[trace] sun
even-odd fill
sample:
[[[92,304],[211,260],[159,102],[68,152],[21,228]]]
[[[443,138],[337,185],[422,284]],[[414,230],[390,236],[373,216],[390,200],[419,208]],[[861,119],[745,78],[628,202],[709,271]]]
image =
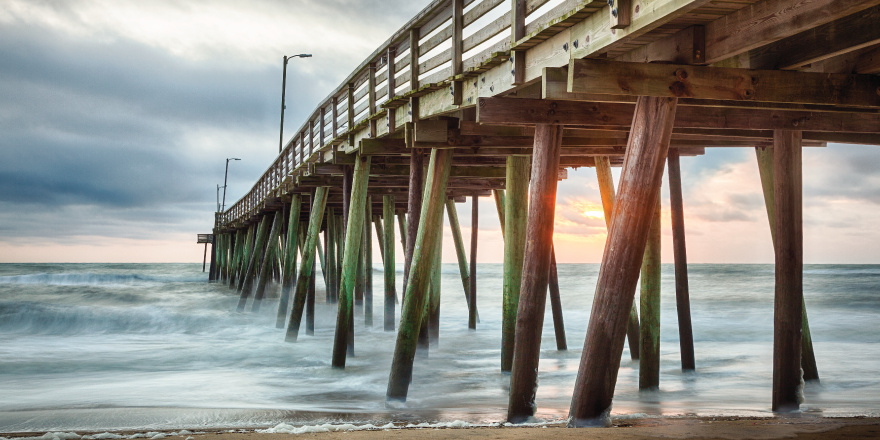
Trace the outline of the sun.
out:
[[[581,214],[585,217],[593,219],[599,219],[604,218],[604,211],[600,210],[586,210]]]

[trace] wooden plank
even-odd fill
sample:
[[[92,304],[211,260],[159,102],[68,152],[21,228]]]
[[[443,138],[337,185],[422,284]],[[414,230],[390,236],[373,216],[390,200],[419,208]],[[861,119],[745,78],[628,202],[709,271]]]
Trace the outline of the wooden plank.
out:
[[[880,20],[880,6],[875,6],[851,15],[841,18],[752,50],[747,53],[751,69],[793,69],[866,47],[880,43],[880,29],[877,25]]]
[[[764,0],[749,7],[738,10],[706,25],[706,63],[714,63],[824,24],[880,4],[880,0],[819,0],[813,1],[791,0]]]
[[[563,131],[562,126],[542,125],[536,126],[534,163],[532,167],[530,202],[528,206],[527,228],[524,239],[524,260],[521,266],[519,296],[516,316],[514,350],[513,356],[514,362],[511,374],[507,422],[520,423],[529,420],[535,415],[536,408],[534,404],[538,386],[538,368],[542,333],[550,271],[550,260],[553,244],[553,229],[556,204],[557,176]],[[507,235],[512,235],[509,223]]]
[[[851,75],[769,70],[754,70],[731,68],[660,64],[630,63],[585,59],[573,61],[569,68],[568,89],[572,93],[602,94],[632,96],[649,96],[723,100],[732,100],[829,105],[880,108],[880,78],[873,75]]]
[[[640,97],[633,128],[615,202],[611,228],[606,244],[577,379],[572,400],[569,427],[610,425],[609,414],[635,289],[652,219],[648,213],[654,210],[659,192],[676,109],[675,98]]]
[[[701,25],[694,25],[661,39],[645,45],[640,46],[615,58],[616,61],[631,62],[640,62],[644,63],[662,61],[680,64],[702,64],[705,60],[705,27]]]

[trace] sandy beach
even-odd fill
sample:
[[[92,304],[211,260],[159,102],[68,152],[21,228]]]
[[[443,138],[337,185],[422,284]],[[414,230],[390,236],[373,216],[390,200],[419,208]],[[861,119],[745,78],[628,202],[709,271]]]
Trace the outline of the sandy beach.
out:
[[[508,440],[542,438],[567,439],[606,439],[623,440],[653,438],[741,440],[739,439],[776,439],[791,438],[807,440],[817,439],[859,439],[880,438],[880,418],[829,418],[801,416],[797,417],[765,418],[732,417],[706,418],[653,418],[616,420],[610,428],[592,428],[570,429],[557,425],[528,427],[498,426],[451,428],[398,427],[390,429],[351,430],[339,425],[320,425],[308,428],[309,432],[299,434],[258,432],[261,429],[209,430],[180,433],[176,431],[163,431],[149,432],[154,436],[160,432],[169,440],[176,438],[198,440],[281,440],[305,438],[314,438],[323,440],[342,439],[412,438],[423,439],[495,439]],[[135,438],[144,438],[144,432],[132,431],[121,431],[109,434],[98,432],[90,433],[78,432],[79,436],[91,435],[97,438],[126,438],[138,434]],[[11,433],[0,435],[0,438],[41,438],[47,440],[53,440],[52,432],[39,436],[34,433]]]

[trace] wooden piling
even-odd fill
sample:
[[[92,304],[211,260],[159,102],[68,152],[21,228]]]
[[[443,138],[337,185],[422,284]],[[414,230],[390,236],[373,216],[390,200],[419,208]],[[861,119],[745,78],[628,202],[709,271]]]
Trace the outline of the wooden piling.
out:
[[[357,275],[358,260],[361,255],[360,243],[365,223],[365,206],[367,199],[367,188],[371,161],[369,156],[356,158],[351,188],[349,210],[347,216],[343,264],[343,271],[338,306],[337,319],[332,358],[332,367],[337,368],[344,368],[347,354],[353,345],[353,311],[352,307],[354,291]]]
[[[525,244],[526,228],[528,207],[529,171],[530,158],[526,156],[509,156],[507,160],[506,177],[506,187],[504,205],[504,218],[505,222],[504,235],[503,292],[502,337],[501,358],[501,372],[511,372],[514,349],[517,310],[519,302]]]
[[[216,243],[218,234],[216,233],[216,229],[212,230],[211,253],[211,261],[209,271],[209,282],[216,280],[216,255],[217,254],[216,247],[217,249]]]
[[[305,310],[306,314],[306,335],[314,335],[315,329],[315,309],[316,271],[317,265],[315,259],[312,260],[312,272],[309,281]],[[316,240],[316,244],[320,241]]]
[[[756,147],[756,151],[767,213],[770,224],[771,238],[774,243],[774,249],[776,249],[775,212],[775,206],[773,160],[773,152],[772,148]],[[803,371],[803,381],[819,381],[819,376],[811,337],[811,333],[805,304],[802,304],[802,332],[801,355],[801,367]]]
[[[315,257],[315,250],[326,204],[329,187],[317,187],[311,208],[305,243],[303,247],[302,258],[297,276],[297,282],[294,292],[293,303],[285,338],[286,342],[293,342],[297,340],[303,312],[307,298],[309,279],[312,275],[313,261]]]
[[[327,266],[328,270],[327,279],[327,303],[331,304],[336,303],[336,260],[337,262],[336,253],[336,239],[337,241],[336,232],[335,219],[336,217],[333,208],[329,208],[327,218],[328,237],[327,256]]]
[[[668,155],[668,178],[669,182],[671,217],[674,253],[676,300],[682,370],[687,371],[695,370],[695,363],[693,337],[690,308],[685,235],[679,149],[671,148]]]
[[[640,319],[639,370],[639,390],[654,390],[659,388],[660,336],[660,299],[661,277],[661,217],[660,196],[658,195],[652,214],[652,220],[643,257],[640,278]]]
[[[285,323],[289,306],[289,299],[295,277],[295,266],[297,257],[298,237],[298,228],[301,209],[300,194],[293,193],[288,219],[288,224],[286,242],[284,249],[284,268],[282,282],[282,288],[276,320],[276,328],[284,328]]]
[[[551,248],[550,259],[550,265],[549,278],[548,293],[551,303],[551,309],[553,318],[555,335],[557,346],[557,350],[562,351],[567,350],[567,345],[559,287],[557,267],[555,253],[555,246]]]
[[[406,243],[405,252],[404,281],[404,296],[408,290],[405,286],[407,285],[413,256],[414,248],[420,220],[420,211],[422,207],[424,170],[424,159],[420,149],[411,149],[409,185],[408,196],[408,213]],[[411,130],[410,125],[412,124],[407,124],[407,129]]]
[[[373,271],[372,254],[373,253],[372,246],[372,231],[371,227],[372,223],[372,199],[369,195],[366,201],[364,221],[364,235],[362,249],[363,259],[364,263],[363,267],[364,271],[364,317],[365,327],[371,328],[373,324],[373,293],[372,289],[373,281],[372,275]]]
[[[651,212],[656,204],[675,117],[677,98],[641,97],[637,100],[612,218],[612,224],[604,251],[581,361],[572,399],[569,423],[570,427],[605,425],[610,423],[609,413],[624,344],[625,334],[641,264],[652,220]]]
[[[438,226],[441,230],[440,235],[441,239],[436,241],[435,249],[428,304],[428,333],[429,345],[434,346],[436,348],[439,342],[439,329],[440,317],[441,295],[442,261],[442,228],[443,224],[441,215],[441,221]]]
[[[252,307],[252,312],[258,312],[261,306],[261,302],[265,292],[266,286],[271,276],[271,271],[275,262],[275,257],[279,235],[281,230],[284,215],[282,211],[275,211],[274,218],[268,240],[266,254],[261,269]]]
[[[776,280],[774,310],[774,344],[772,410],[776,412],[795,411],[799,409],[799,391],[801,380],[801,358],[803,302],[803,278],[802,158],[801,131],[774,130],[774,140],[773,155],[774,163],[775,231],[776,254],[775,262]]]
[[[385,254],[384,250],[385,246],[384,239],[384,232],[383,230],[384,226],[382,220],[382,215],[374,215],[372,220],[374,225],[381,258],[384,265]],[[384,212],[384,195],[383,197],[383,214]]]
[[[615,196],[615,189],[611,170],[610,161],[607,156],[599,156],[595,158],[596,169],[607,232],[610,237]],[[634,301],[630,312],[627,330],[627,336],[630,352],[631,360],[639,360],[639,342],[640,338],[639,331],[639,313]]]
[[[244,230],[236,230],[234,236],[234,246],[233,257],[231,260],[229,281],[228,283],[230,287],[236,285],[235,279],[236,281],[238,270],[238,263],[240,260],[243,246],[244,236]]]
[[[465,299],[470,314],[471,301],[470,303],[470,277],[467,257],[465,251],[459,222],[457,214],[457,210],[454,200],[448,199],[446,203],[446,208],[455,247],[460,274],[462,282]]]
[[[235,284],[231,283],[230,285],[230,289],[238,288],[238,286],[241,286],[247,270],[249,259],[253,252],[253,250],[256,232],[256,226],[252,224],[248,227],[248,231],[244,243],[244,245],[238,267],[238,273]]]
[[[395,327],[396,279],[395,253],[396,253],[394,241],[394,215],[395,203],[393,195],[385,195],[383,198],[383,223],[384,229],[383,238],[385,251],[383,260],[384,270],[384,331],[393,331]]]
[[[504,216],[505,197],[504,190],[493,190],[493,195],[500,224],[501,231],[503,237],[505,228],[505,214]]]
[[[317,242],[317,256],[320,263],[321,270],[323,279],[326,287],[327,279],[326,260],[325,255],[323,250],[322,241],[319,239]],[[324,234],[324,240],[326,245],[326,228]]]
[[[406,286],[407,294],[404,295],[402,313],[395,348],[386,396],[387,401],[405,401],[411,379],[417,340],[427,301],[427,291],[430,281],[436,242],[442,239],[438,224],[442,223],[442,219],[448,179],[451,167],[453,149],[435,150],[431,152],[426,185],[427,190],[427,199],[423,201],[418,229],[413,247],[415,251],[413,255],[411,277]]]
[[[563,129],[562,125],[539,124],[535,127],[533,163],[531,175],[532,184],[525,236],[524,260],[520,267],[521,278],[516,319],[514,352],[510,383],[508,422],[521,423],[533,416],[536,410],[535,397],[538,386],[537,375],[550,269],[559,161],[562,143]],[[509,211],[508,207],[518,202],[519,189],[511,185],[512,176],[509,171],[505,218],[508,222],[506,236],[515,236],[517,225],[509,220],[520,213]],[[529,179],[522,179],[528,192]],[[528,170],[528,161],[518,165]],[[505,245],[505,256],[509,252]]]
[[[257,231],[257,236],[255,242],[255,247],[250,258],[247,271],[242,279],[242,283],[239,289],[240,293],[240,298],[238,306],[238,311],[243,311],[250,293],[256,268],[260,266],[263,252],[267,243],[269,231],[269,216],[264,214]]]
[[[477,271],[476,263],[477,257],[478,221],[479,208],[477,195],[472,195],[472,221],[471,236],[470,259],[469,294],[469,312],[468,325],[469,329],[475,330],[478,321],[477,312],[477,289],[476,285]]]

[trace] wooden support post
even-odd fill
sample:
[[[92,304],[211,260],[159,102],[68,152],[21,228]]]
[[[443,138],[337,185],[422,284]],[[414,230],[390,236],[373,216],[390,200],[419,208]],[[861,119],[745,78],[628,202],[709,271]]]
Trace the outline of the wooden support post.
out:
[[[439,342],[439,332],[441,293],[442,253],[442,234],[443,222],[442,217],[438,225],[440,229],[439,235],[441,239],[436,241],[435,248],[435,252],[431,277],[428,306],[427,325],[427,333],[429,341],[429,345],[436,347]]]
[[[219,278],[221,282],[225,282],[227,278],[227,258],[228,246],[227,244],[228,234],[220,234],[220,248],[219,269]]]
[[[309,283],[306,301],[306,335],[314,335],[315,325],[315,311],[316,269],[317,265],[314,258],[312,261],[312,271],[309,279]],[[316,240],[316,244],[320,241]]]
[[[501,354],[501,371],[506,372],[511,371],[514,352],[514,345],[517,322],[516,318],[519,301],[525,245],[528,207],[529,169],[530,158],[526,156],[508,156],[507,161],[506,190],[504,208],[504,242],[503,287],[502,341]]]
[[[231,259],[229,273],[230,271],[229,280],[229,286],[235,286],[238,272],[238,263],[240,260],[243,246],[244,232],[243,230],[237,230],[234,235],[235,239],[234,238],[233,258]]]
[[[405,251],[407,247],[407,236],[406,213],[402,210],[397,213],[397,221],[399,233],[400,235],[401,249]]]
[[[286,240],[284,262],[284,267],[282,283],[282,288],[276,320],[276,328],[284,328],[289,307],[289,298],[295,276],[295,266],[297,258],[298,238],[298,229],[301,207],[300,194],[293,193],[291,201]]]
[[[528,213],[525,235],[524,261],[520,262],[520,282],[515,328],[514,358],[516,362],[512,367],[507,421],[514,423],[524,422],[534,415],[536,410],[535,399],[538,386],[537,375],[550,269],[558,174],[563,132],[563,125],[540,124],[535,127],[531,199],[529,204],[521,203]],[[508,174],[508,198],[506,208],[518,203],[519,188],[511,187],[511,178],[518,179],[520,177]],[[521,214],[506,209],[507,237],[514,236],[518,227],[512,219]],[[513,166],[522,167],[528,172],[528,161]],[[528,194],[529,179],[522,179]],[[505,282],[509,273],[505,269]],[[505,245],[505,256],[509,253]]]
[[[328,240],[327,253],[326,251],[328,273],[326,277],[327,285],[327,303],[335,303],[336,301],[336,252],[336,239],[335,214],[333,208],[329,208],[327,218]]]
[[[555,335],[557,346],[557,350],[562,351],[567,350],[567,344],[563,316],[559,287],[557,267],[555,253],[555,246],[551,249],[550,260],[550,269],[549,276],[548,295],[551,301],[551,309],[553,318]]]
[[[252,312],[258,312],[261,306],[261,302],[264,295],[267,283],[271,275],[271,271],[275,262],[276,249],[278,248],[278,240],[282,225],[284,216],[282,211],[275,211],[274,218],[267,244],[266,251],[262,266],[252,307]]]
[[[424,315],[433,264],[436,242],[442,239],[438,224],[442,223],[442,219],[448,179],[451,167],[453,150],[449,149],[432,150],[426,185],[427,197],[422,206],[421,220],[416,238],[416,251],[413,257],[411,279],[406,285],[407,293],[404,297],[402,312],[395,348],[386,396],[387,401],[405,401],[412,376],[413,362],[421,323]]]
[[[640,281],[640,322],[639,389],[646,390],[655,390],[659,388],[660,337],[660,304],[661,270],[661,233],[660,198],[659,193],[651,216],[652,220],[642,262]]]
[[[260,264],[263,251],[266,245],[269,231],[269,217],[264,215],[257,230],[257,234],[255,242],[255,246],[250,257],[247,270],[241,280],[241,283],[239,288],[240,296],[238,307],[238,311],[243,311],[250,293],[254,275],[256,269]]]
[[[695,361],[690,308],[685,235],[679,149],[669,149],[668,160],[668,175],[670,191],[670,201],[675,270],[676,302],[678,322],[682,370],[687,371],[695,370]]]
[[[357,157],[352,182],[349,206],[350,210],[347,216],[343,264],[343,269],[332,358],[332,367],[344,369],[347,355],[353,346],[353,311],[352,307],[354,290],[356,281],[358,261],[361,254],[361,242],[364,225],[365,209],[371,157]]]
[[[322,244],[320,238],[317,242],[318,261],[319,259],[323,279],[326,287],[327,279],[326,259],[324,253]],[[327,239],[326,228],[324,231],[324,242],[326,246]]]
[[[375,231],[380,252],[380,256],[384,264],[385,255],[384,248],[385,246],[384,241],[383,224],[382,219],[382,215],[374,215],[372,220],[375,228]],[[383,197],[383,214],[384,212],[384,195]],[[392,219],[392,227],[393,225],[393,217]],[[393,209],[392,211],[392,217],[393,215]]]
[[[372,292],[373,282],[372,275],[373,271],[372,254],[373,253],[372,246],[373,241],[372,234],[372,198],[367,195],[366,202],[365,213],[363,225],[364,225],[364,236],[362,248],[363,248],[364,274],[364,324],[367,328],[371,328],[373,324],[373,290]]]
[[[246,273],[249,259],[253,252],[255,238],[257,227],[252,223],[248,228],[247,235],[245,239],[241,257],[238,266],[238,273],[235,285],[230,283],[230,289],[234,289],[241,285]]]
[[[408,216],[405,255],[404,277],[404,296],[408,290],[405,287],[407,285],[416,241],[416,236],[419,228],[420,218],[420,212],[423,200],[424,158],[421,149],[416,149],[411,149],[409,185],[408,196]],[[408,132],[413,131],[413,125],[408,123],[405,128]]]
[[[216,247],[217,235],[215,230],[212,234],[211,250],[210,254],[212,255],[209,271],[209,282],[214,281],[216,278],[215,273],[216,275]]]
[[[774,243],[774,249],[776,249],[775,208],[774,181],[774,169],[773,148],[756,147],[756,151],[768,218],[770,223],[771,237]],[[805,304],[802,304],[802,329],[801,368],[803,371],[803,379],[806,381],[819,381],[819,376],[812,342],[810,329]]]
[[[364,246],[363,238],[364,236],[363,232],[360,234],[362,242],[358,243],[359,254],[357,258],[355,277],[354,300],[354,305],[358,307],[363,308],[365,285],[365,275]]]
[[[206,266],[206,261],[207,254],[208,242],[206,241],[205,243],[203,257],[203,273],[205,272]],[[233,286],[234,284],[235,283],[230,283],[230,286]]]
[[[296,342],[298,335],[303,312],[307,298],[309,278],[313,276],[312,271],[319,231],[321,226],[329,190],[329,187],[318,187],[313,198],[305,242],[302,251],[302,258],[297,276],[297,281],[294,293],[293,303],[285,338],[285,342]]]
[[[477,310],[477,304],[476,300],[477,294],[476,282],[477,272],[476,262],[477,258],[478,218],[479,210],[478,199],[478,195],[472,195],[472,219],[470,257],[469,296],[469,312],[468,325],[469,329],[475,330],[478,321]]]
[[[465,251],[456,208],[454,200],[448,199],[446,202],[446,208],[455,247],[460,274],[466,303],[470,310],[470,278],[467,258]]]
[[[803,306],[803,234],[802,201],[802,152],[801,143],[802,135],[801,131],[774,130],[773,156],[775,208],[775,262],[776,280],[774,310],[774,343],[772,408],[774,412],[798,411],[800,402],[802,326]]]
[[[341,289],[342,264],[344,252],[344,232],[345,224],[343,215],[336,215],[334,223],[336,236],[335,244],[336,244],[335,282],[334,299],[334,303],[338,302]]]
[[[569,427],[604,425],[610,424],[610,408],[622,354],[627,325],[652,218],[650,214],[653,210],[658,196],[674,120],[677,100],[673,98],[639,97],[636,106],[612,217],[612,225],[605,246],[586,338],[572,400]]]
[[[495,189],[497,190],[493,190],[493,195],[495,202],[497,212],[499,219],[502,236],[504,236],[505,224],[504,205],[505,207],[505,195],[504,190],[499,190]]]
[[[385,195],[383,198],[383,221],[384,231],[383,238],[385,251],[383,261],[384,269],[384,331],[393,331],[395,328],[395,313],[396,287],[394,229],[394,195]]]
[[[597,156],[595,160],[597,174],[608,236],[610,236],[615,196],[613,177],[611,173],[610,161],[607,156]],[[634,301],[630,312],[627,330],[627,336],[630,352],[631,360],[639,360],[639,344],[640,338],[639,313]]]

